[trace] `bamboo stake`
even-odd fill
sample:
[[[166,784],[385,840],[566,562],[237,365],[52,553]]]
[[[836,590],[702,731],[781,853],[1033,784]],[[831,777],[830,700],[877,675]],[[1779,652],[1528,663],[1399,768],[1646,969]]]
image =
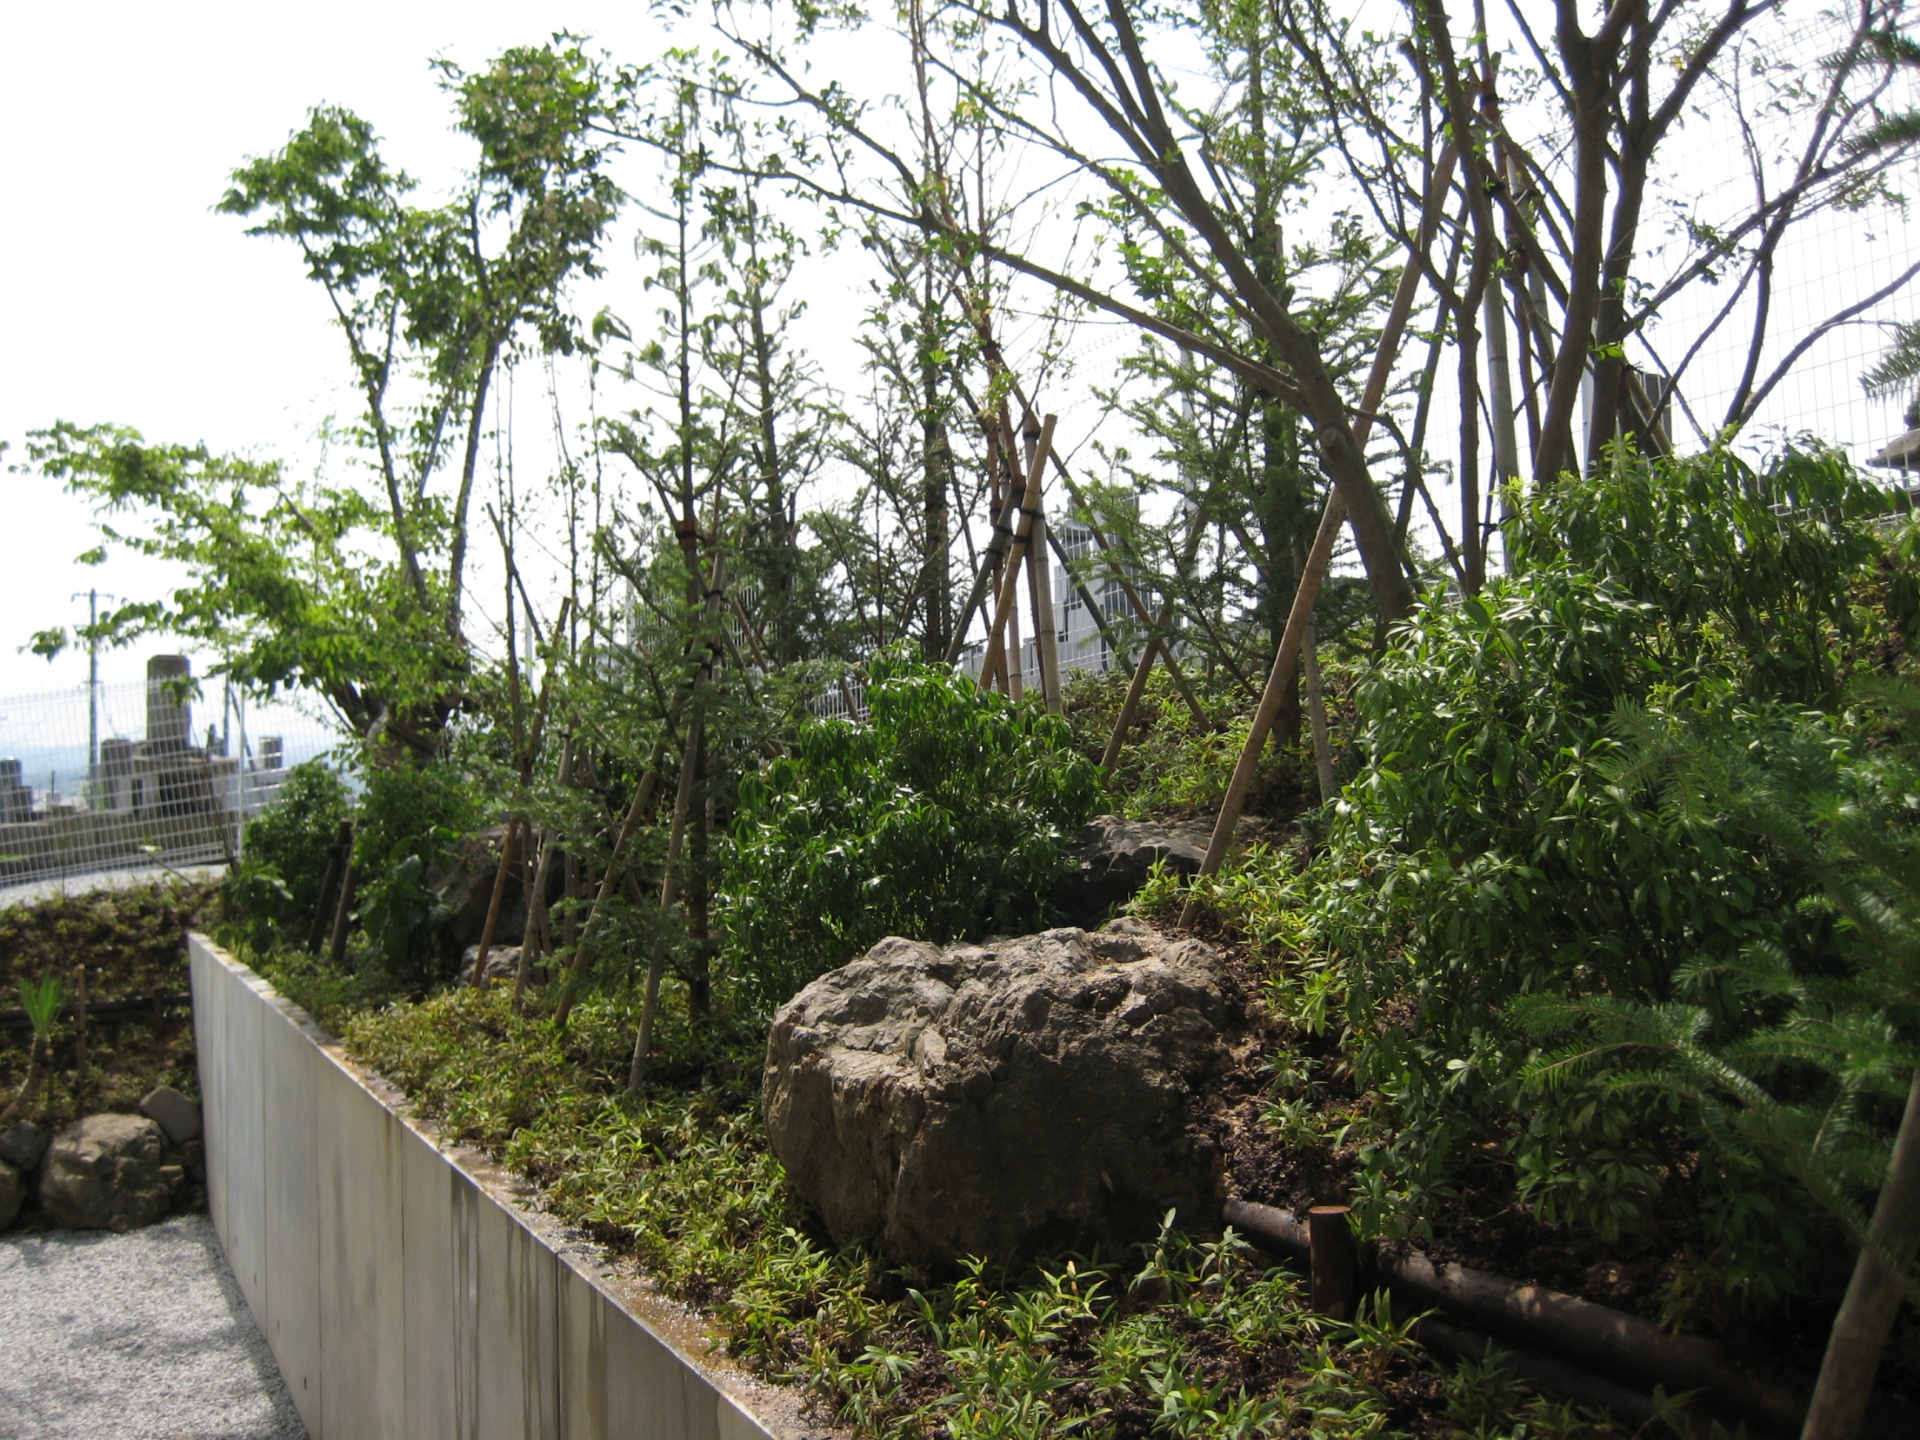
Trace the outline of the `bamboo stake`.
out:
[[[503,901],[513,857],[520,837],[521,819],[516,815],[510,819],[503,841],[500,860],[496,870],[488,908],[470,977],[470,984],[475,988],[482,988],[485,961],[492,946]]]
[[[1219,811],[1199,877],[1216,875],[1239,823],[1254,770],[1281,705],[1288,680],[1298,660],[1347,507],[1336,485],[1330,485],[1321,520],[1302,572],[1283,635],[1260,702]],[[1385,391],[1419,285],[1420,267],[1410,263],[1402,272],[1365,386],[1355,429],[1356,444],[1364,446]],[[1443,152],[1427,197],[1419,234],[1421,254],[1426,251],[1450,186],[1454,158],[1451,148]],[[1191,893],[1182,909],[1179,923],[1185,927],[1195,920],[1196,902]]]
[[[1046,709],[1057,715],[1063,711],[1057,640],[1057,626],[1054,616],[1050,555],[1046,541],[1050,538],[1044,503],[1043,469],[1032,465],[1032,453],[1028,457],[1031,476],[1028,498],[1034,513],[1032,524],[1033,538],[1027,550],[1027,561],[1031,583],[1035,633],[1038,643],[1041,686]]]
[[[699,759],[703,748],[706,691],[714,668],[717,647],[710,642],[694,678],[689,704],[688,728],[682,744],[680,771],[670,829],[659,907],[663,919],[673,906],[677,888],[677,872],[685,843],[688,814],[698,779]],[[649,959],[642,1011],[629,1071],[627,1095],[635,1095],[643,1083],[650,1050],[665,956],[665,934],[657,936]],[[724,594],[725,555],[716,557],[706,596],[705,622],[709,628],[718,622],[718,602]]]
[[[1322,804],[1329,802],[1337,791],[1330,747],[1328,720],[1318,659],[1316,634],[1313,622],[1310,617],[1304,639],[1302,656],[1313,748]]]
[[[1025,496],[1032,493],[1039,470],[1050,456],[1057,416],[1049,415],[1044,420],[1035,455],[1035,463],[1022,494],[1019,523],[1013,538],[1013,553],[1002,577],[978,686],[985,690],[997,665],[1005,658],[1010,681],[1010,688],[1017,698],[1018,686],[1012,681],[1019,668],[1019,656],[1007,657],[1005,648],[1007,625],[1015,604],[1024,548],[1031,545],[1035,509],[1026,503]]]
[[[1864,1420],[1884,1347],[1909,1286],[1909,1278],[1920,1243],[1920,1070],[1916,1070],[1896,1137],[1888,1172],[1877,1198],[1866,1243],[1862,1246],[1839,1312],[1836,1316],[1802,1432],[1802,1440],[1854,1440]]]

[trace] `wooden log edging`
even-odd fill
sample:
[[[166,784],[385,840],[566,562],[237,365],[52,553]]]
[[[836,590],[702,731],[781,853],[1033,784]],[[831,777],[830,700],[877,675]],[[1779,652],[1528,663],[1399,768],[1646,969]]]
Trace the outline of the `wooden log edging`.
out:
[[[1438,1311],[1415,1330],[1422,1343],[1460,1358],[1485,1358],[1492,1343],[1508,1352],[1515,1373],[1545,1392],[1604,1408],[1637,1429],[1659,1414],[1648,1393],[1657,1387],[1669,1395],[1691,1392],[1700,1408],[1718,1417],[1742,1421],[1766,1434],[1797,1435],[1807,1407],[1807,1393],[1737,1369],[1717,1343],[1697,1336],[1674,1335],[1639,1317],[1537,1285],[1528,1285],[1454,1264],[1437,1264],[1420,1252],[1376,1252],[1363,1260],[1363,1284],[1385,1289],[1425,1310]],[[1311,1263],[1310,1226],[1277,1207],[1232,1198],[1223,1207],[1224,1222],[1304,1265]],[[1869,1435],[1917,1434],[1912,1408],[1881,1395],[1865,1432]]]
[[[190,1007],[192,997],[188,991],[109,1001],[90,1001],[85,1004],[86,1019],[90,1022],[108,1022],[132,1019],[159,1019],[166,1011]],[[0,1010],[0,1030],[21,1030],[31,1028],[31,1019],[23,1008]],[[80,1007],[77,1002],[62,1005],[55,1018],[73,1023]]]

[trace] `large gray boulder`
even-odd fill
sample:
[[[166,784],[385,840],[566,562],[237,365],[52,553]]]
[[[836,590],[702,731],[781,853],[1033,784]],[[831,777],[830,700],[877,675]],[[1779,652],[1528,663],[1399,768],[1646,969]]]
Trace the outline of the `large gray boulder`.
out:
[[[0,1160],[0,1232],[10,1226],[17,1217],[26,1197],[28,1187],[26,1178],[20,1170],[6,1160]]]
[[[88,1117],[66,1127],[55,1138],[38,1172],[40,1205],[55,1225],[71,1228],[100,1228],[122,1231],[143,1227],[167,1215],[184,1174],[178,1165],[168,1164],[166,1137],[159,1124],[143,1115],[105,1114]]]
[[[779,1011],[771,1028],[762,1098],[771,1145],[802,1197],[817,1209],[836,1243],[869,1245],[896,1262],[942,1268],[976,1255],[1010,1263],[1048,1251],[1102,1247],[1111,1255],[1152,1236],[1169,1208],[1189,1227],[1208,1228],[1217,1214],[1218,1154],[1202,1119],[1198,1089],[1232,1062],[1229,1043],[1245,1017],[1236,987],[1218,970],[1216,953],[1198,941],[1170,939],[1129,918],[1096,933],[1067,928],[976,947],[885,939],[866,956],[815,981]]]

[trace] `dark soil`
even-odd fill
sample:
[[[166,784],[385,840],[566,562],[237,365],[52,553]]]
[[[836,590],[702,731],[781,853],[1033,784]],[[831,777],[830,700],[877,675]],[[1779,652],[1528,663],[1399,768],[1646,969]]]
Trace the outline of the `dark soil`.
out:
[[[1544,1223],[1515,1189],[1510,1168],[1496,1151],[1455,1177],[1455,1193],[1426,1217],[1432,1233],[1416,1247],[1437,1262],[1450,1262],[1524,1283],[1541,1285],[1670,1326],[1676,1298],[1700,1239],[1656,1216],[1643,1230],[1608,1242],[1589,1231]],[[1337,1044],[1331,1036],[1313,1036],[1272,1025],[1206,1098],[1225,1153],[1227,1193],[1303,1216],[1312,1205],[1350,1203],[1360,1155],[1337,1146],[1288,1144],[1276,1133],[1266,1114],[1273,1099],[1301,1098],[1318,1110],[1323,1127],[1336,1129],[1341,1117],[1362,1115],[1367,1099],[1340,1079]],[[1703,1316],[1697,1306],[1686,1327],[1714,1335],[1741,1366],[1810,1389],[1833,1319],[1833,1306],[1800,1302],[1749,1311],[1723,1306]],[[1920,1348],[1909,1316],[1884,1358],[1877,1388],[1920,1404]],[[1303,1086],[1275,1082],[1275,1056],[1303,1057],[1312,1080]],[[1232,954],[1230,966],[1246,983],[1253,970],[1245,954],[1217,936],[1212,939]]]
[[[0,910],[0,1010],[20,1006],[19,984],[51,977],[61,982],[64,1004],[74,1000],[81,966],[85,966],[89,1003],[177,994],[189,990],[185,935],[210,908],[213,887],[180,885],[97,892]],[[75,1073],[76,1035],[71,1019],[55,1024],[54,1068],[28,1118],[50,1131],[90,1113],[134,1110],[144,1094],[164,1083],[197,1100],[198,1090],[191,1012],[175,1007],[154,1018],[96,1020],[87,1026],[85,1075]],[[0,1108],[12,1100],[25,1079],[31,1030],[0,1028]]]

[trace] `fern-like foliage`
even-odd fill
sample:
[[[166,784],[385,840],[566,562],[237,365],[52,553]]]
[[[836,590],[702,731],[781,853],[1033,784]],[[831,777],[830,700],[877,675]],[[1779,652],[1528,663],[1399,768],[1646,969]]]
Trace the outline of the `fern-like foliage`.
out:
[[[1522,1085],[1543,1098],[1590,1086],[1603,1093],[1653,1095],[1686,1112],[1727,1163],[1750,1172],[1769,1166],[1790,1175],[1861,1244],[1867,1234],[1866,1202],[1886,1172],[1891,1126],[1920,1058],[1920,760],[1911,741],[1890,746],[1869,767],[1848,764],[1825,728],[1811,723],[1777,746],[1729,745],[1725,734],[1623,705],[1616,721],[1622,749],[1605,765],[1615,785],[1654,788],[1663,818],[1684,830],[1708,824],[1739,833],[1807,871],[1817,884],[1801,908],[1830,928],[1827,952],[1812,962],[1770,938],[1756,939],[1729,959],[1683,965],[1674,971],[1670,998],[1656,1001],[1621,994],[1523,995],[1507,1007],[1515,1027],[1542,1046],[1522,1071]],[[1906,734],[1920,733],[1920,690],[1877,679],[1855,687],[1859,702],[1877,706]]]

